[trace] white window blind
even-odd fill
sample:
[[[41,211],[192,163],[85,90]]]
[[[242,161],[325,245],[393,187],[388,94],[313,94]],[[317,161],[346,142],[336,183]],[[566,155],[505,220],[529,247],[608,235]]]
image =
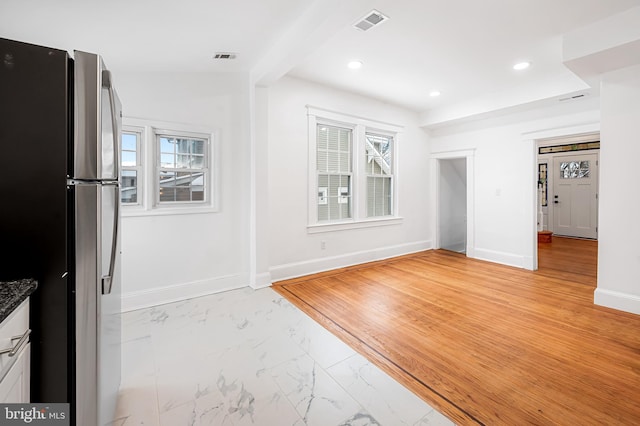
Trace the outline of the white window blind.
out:
[[[351,218],[352,214],[352,130],[330,125],[318,124],[316,137],[317,159],[316,163],[317,169],[318,221],[333,221]]]
[[[398,198],[396,188],[399,181],[397,166],[399,139],[403,127],[392,124],[315,107],[308,105],[308,138],[309,142],[308,159],[308,224],[307,229],[309,233],[330,232],[341,230],[393,225],[401,223],[403,218],[399,216]]]

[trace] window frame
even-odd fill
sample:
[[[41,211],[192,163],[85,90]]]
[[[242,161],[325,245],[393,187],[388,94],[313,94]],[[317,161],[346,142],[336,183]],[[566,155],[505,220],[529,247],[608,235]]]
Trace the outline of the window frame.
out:
[[[319,120],[316,125],[316,140],[317,142],[317,133],[323,126],[336,128],[350,131],[349,144],[349,149],[348,153],[350,158],[349,171],[345,172],[325,170],[319,170],[317,164],[317,159],[318,147],[316,142],[316,160],[315,166],[316,174],[315,178],[317,195],[316,211],[316,217],[319,223],[333,223],[347,221],[351,220],[354,216],[354,198],[353,194],[354,186],[354,150],[355,146],[354,139],[354,130],[351,126],[324,120]],[[338,177],[348,176],[349,184],[347,188],[347,197],[351,199],[345,202],[349,204],[348,211],[348,217],[339,219],[322,221],[318,218],[319,214],[319,205],[330,205],[329,198],[331,198],[329,187],[320,187],[318,183],[321,175],[326,175],[330,181],[331,176]],[[344,204],[343,197],[340,195],[345,187],[339,186],[337,200],[338,204]],[[320,197],[321,189],[325,189],[325,202],[320,202]],[[327,146],[327,161],[328,159],[330,150]]]
[[[389,165],[390,170],[388,174],[375,174],[365,170],[365,179],[367,180],[367,191],[365,197],[367,204],[365,208],[365,216],[368,218],[376,218],[393,217],[395,209],[394,201],[395,199],[395,191],[394,182],[395,166],[394,162],[395,154],[396,134],[388,132],[368,128],[365,129],[364,142],[364,155],[365,169],[368,162],[367,158],[370,154],[368,152],[366,147],[367,139],[369,135],[380,138],[386,138],[390,139],[391,161]],[[378,214],[370,215],[368,207],[369,203],[368,182],[369,178],[381,178],[389,180],[390,204],[389,206],[390,214]]]
[[[173,130],[167,129],[158,129],[154,128],[153,138],[155,158],[154,177],[154,207],[159,208],[208,205],[210,204],[210,170],[209,166],[210,160],[210,149],[211,139],[209,134]],[[163,171],[171,173],[202,171],[203,175],[203,200],[177,201],[161,201],[160,196],[160,175]],[[162,166],[160,140],[164,137],[178,139],[189,139],[200,140],[204,141],[203,156],[204,163],[202,168],[170,168]]]
[[[308,216],[307,233],[329,232],[350,229],[391,225],[402,223],[402,218],[399,214],[399,200],[397,188],[399,180],[398,166],[400,139],[403,127],[395,124],[378,121],[321,108],[307,105],[308,145]],[[318,221],[318,214],[317,127],[321,124],[352,129],[352,176],[351,183],[352,211],[351,218],[333,221]],[[392,196],[391,207],[392,215],[367,217],[367,184],[365,137],[367,133],[393,137],[392,152],[392,163],[391,168],[393,172],[391,192]]]
[[[219,147],[219,131],[205,126],[192,125],[129,117],[123,117],[123,130],[138,129],[143,133],[140,142],[140,153],[139,160],[142,175],[138,179],[139,190],[143,195],[138,197],[139,204],[123,203],[122,216],[126,217],[215,213],[219,211],[219,200],[220,192],[218,187],[219,183],[220,164]],[[205,185],[208,189],[204,202],[190,202],[158,203],[155,196],[159,193],[159,183],[157,177],[159,162],[159,150],[156,137],[157,133],[200,138],[206,136],[208,140],[208,151],[205,159],[208,169]]]
[[[127,171],[135,171],[137,180],[136,187],[136,202],[123,202],[121,197],[121,206],[128,208],[133,208],[142,206],[144,198],[144,173],[143,160],[144,156],[143,149],[145,128],[137,126],[123,125],[122,128],[122,134],[132,134],[136,135],[136,166],[125,166],[122,162],[122,155],[124,151],[121,139],[120,162],[121,186],[121,190],[125,189],[122,184],[122,172]]]

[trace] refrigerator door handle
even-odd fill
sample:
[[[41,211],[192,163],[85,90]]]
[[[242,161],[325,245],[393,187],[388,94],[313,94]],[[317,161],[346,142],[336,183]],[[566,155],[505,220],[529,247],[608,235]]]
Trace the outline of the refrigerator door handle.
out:
[[[118,123],[118,118],[117,114],[119,113],[116,103],[116,95],[113,86],[111,73],[107,70],[102,70],[102,86],[108,90],[113,134],[114,136],[114,174],[117,180],[120,181],[120,156],[119,152],[120,148],[120,131]],[[120,190],[117,184],[115,188],[114,230],[112,240],[110,263],[108,275],[102,278],[102,294],[110,294],[112,290],[112,283],[117,255],[117,245],[119,229],[119,220]]]
[[[102,295],[111,294],[117,254],[118,246],[117,244],[119,231],[119,216],[120,194],[120,189],[118,185],[114,185],[115,193],[114,219],[112,241],[108,275],[102,278]]]
[[[120,134],[118,126],[116,99],[116,95],[113,86],[111,72],[108,70],[102,70],[102,86],[108,89],[112,123],[114,139],[114,149],[115,153],[114,168],[115,177],[119,180],[120,172],[120,154],[119,156],[120,143],[118,135]]]

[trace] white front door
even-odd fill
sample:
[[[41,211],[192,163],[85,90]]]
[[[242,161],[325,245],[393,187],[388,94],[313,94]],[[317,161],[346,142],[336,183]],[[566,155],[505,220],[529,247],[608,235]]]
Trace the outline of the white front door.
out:
[[[571,155],[554,158],[554,191],[551,200],[553,204],[554,227],[553,232],[559,235],[597,239],[597,217],[598,203],[597,198],[598,176],[598,154],[585,154],[583,155]]]

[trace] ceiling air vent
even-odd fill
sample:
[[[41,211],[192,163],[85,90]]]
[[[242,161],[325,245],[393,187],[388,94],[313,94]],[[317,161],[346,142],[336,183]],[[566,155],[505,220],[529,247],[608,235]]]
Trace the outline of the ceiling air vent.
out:
[[[224,59],[229,60],[237,58],[235,53],[225,52],[218,52],[214,54],[214,59]]]
[[[575,94],[567,97],[559,98],[558,100],[561,102],[565,102],[567,101],[580,99],[586,97],[590,95],[590,93],[588,92],[583,92],[581,93]]]
[[[363,18],[357,22],[354,26],[356,28],[363,31],[366,31],[373,27],[378,25],[388,20],[388,17],[384,15],[376,10],[373,10]]]

